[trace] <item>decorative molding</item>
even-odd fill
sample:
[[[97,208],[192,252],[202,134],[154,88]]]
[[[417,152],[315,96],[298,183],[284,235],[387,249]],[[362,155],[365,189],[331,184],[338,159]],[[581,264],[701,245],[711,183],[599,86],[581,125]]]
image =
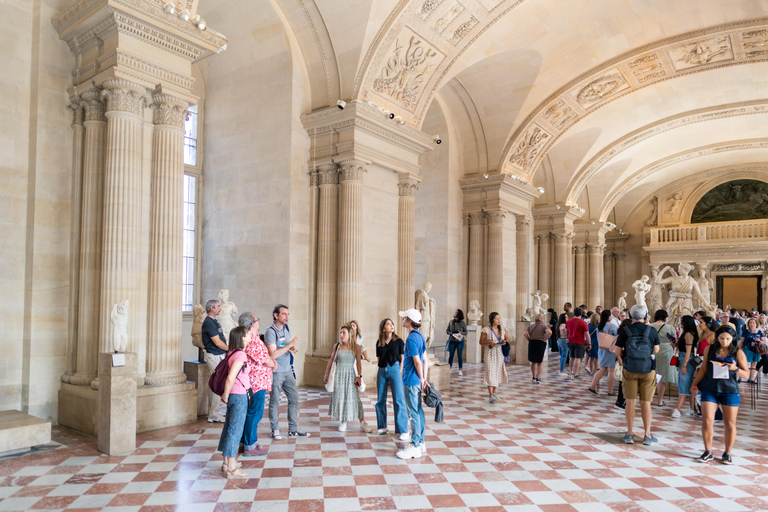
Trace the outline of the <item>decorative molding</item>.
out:
[[[414,180],[407,179],[409,180],[401,180],[398,184],[398,195],[401,197],[415,197],[416,193],[418,189],[418,183]]]
[[[308,173],[310,177],[310,188],[319,186],[319,171],[314,170],[316,171],[311,171]]]
[[[103,102],[97,99],[85,99],[81,102],[84,108],[84,121],[91,121],[106,122],[105,111],[105,106]]]
[[[768,45],[768,19],[762,18],[755,20],[741,21],[707,28],[668,38],[632,50],[588,71],[559,89],[538,105],[518,127],[508,140],[502,152],[499,167],[503,172],[521,172],[530,180],[542,158],[558,139],[574,124],[600,108],[621,97],[658,82],[699,72],[729,66],[768,60],[768,49],[763,53],[759,48],[764,44]],[[545,124],[547,115],[552,106],[574,98],[580,107],[573,112],[577,115],[560,129],[556,128],[526,169],[511,159],[520,144],[528,136],[532,126]],[[754,51],[734,51],[730,41],[740,41],[746,37]]]
[[[469,224],[471,228],[471,226],[476,226],[484,224],[485,214],[481,212],[468,213]]]
[[[334,99],[331,84],[332,82],[330,70],[327,63],[328,59],[324,46],[317,28],[304,0],[297,0],[298,3],[312,32],[317,47],[320,54],[321,62],[326,81],[326,99],[328,105],[332,105]],[[316,8],[317,14],[322,22],[322,26],[324,30],[324,35],[327,39],[330,47],[330,52],[335,62],[335,66],[337,81],[339,78],[339,65],[335,49],[326,24],[322,14],[316,4],[312,1]],[[341,86],[338,82],[335,88],[340,92]]]
[[[318,185],[338,185],[339,181],[339,172],[336,164],[326,164],[318,166],[317,172],[318,180]]]
[[[742,263],[720,264],[712,264],[710,271],[713,272],[731,272],[754,271],[760,271],[762,272],[768,270],[768,265],[764,262],[752,263]]]

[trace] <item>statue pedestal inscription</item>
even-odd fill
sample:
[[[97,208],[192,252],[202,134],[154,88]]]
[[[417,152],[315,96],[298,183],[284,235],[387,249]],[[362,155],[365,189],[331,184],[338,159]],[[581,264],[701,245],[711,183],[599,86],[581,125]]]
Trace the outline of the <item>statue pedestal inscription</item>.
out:
[[[100,379],[100,384],[98,394],[98,450],[108,455],[116,455],[133,451],[136,447],[136,380],[138,372],[137,353],[124,353],[125,364],[121,366],[113,366],[113,353],[99,353],[98,372]]]
[[[466,346],[466,362],[473,363],[482,363],[482,347],[479,343],[480,335],[480,329],[475,325],[467,326],[467,334],[465,348]]]

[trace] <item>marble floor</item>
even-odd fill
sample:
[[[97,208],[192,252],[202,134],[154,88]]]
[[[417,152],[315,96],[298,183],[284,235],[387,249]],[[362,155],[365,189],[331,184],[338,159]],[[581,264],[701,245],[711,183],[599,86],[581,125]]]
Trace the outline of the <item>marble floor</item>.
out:
[[[263,443],[270,446],[269,456],[243,460],[251,479],[226,481],[220,474],[221,457],[215,452],[221,426],[202,422],[138,435],[136,451],[126,456],[108,457],[97,453],[95,440],[57,426],[53,432],[57,445],[24,456],[0,459],[0,511],[45,510],[132,512],[167,511],[271,511],[443,510],[578,511],[719,511],[768,510],[768,397],[761,395],[756,409],[751,409],[746,384],[738,422],[739,432],[732,466],[696,463],[693,459],[701,453],[700,422],[695,418],[670,419],[671,407],[654,407],[654,432],[660,443],[653,447],[623,444],[624,418],[601,389],[599,398],[586,391],[588,380],[567,380],[556,375],[556,358],[550,357],[541,385],[532,385],[527,367],[508,366],[510,383],[499,387],[500,402],[489,404],[484,392],[481,365],[466,365],[464,378],[453,372],[451,390],[444,392],[445,422],[435,424],[432,410],[427,410],[427,457],[404,462],[393,456],[399,445],[392,436],[367,435],[353,428],[341,434],[327,416],[328,396],[322,391],[301,389],[300,425],[312,438],[269,440],[267,420],[260,423]],[[369,422],[375,425],[374,394],[369,391],[363,400]],[[716,425],[715,455],[721,455],[722,427]]]

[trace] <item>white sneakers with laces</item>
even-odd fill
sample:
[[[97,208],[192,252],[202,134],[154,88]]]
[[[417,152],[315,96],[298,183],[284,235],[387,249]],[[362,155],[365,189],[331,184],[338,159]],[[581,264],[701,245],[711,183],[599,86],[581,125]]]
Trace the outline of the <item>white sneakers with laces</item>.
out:
[[[397,452],[396,455],[399,458],[404,460],[416,458],[420,458],[424,455],[421,447],[417,447],[410,444],[409,446],[402,450]]]

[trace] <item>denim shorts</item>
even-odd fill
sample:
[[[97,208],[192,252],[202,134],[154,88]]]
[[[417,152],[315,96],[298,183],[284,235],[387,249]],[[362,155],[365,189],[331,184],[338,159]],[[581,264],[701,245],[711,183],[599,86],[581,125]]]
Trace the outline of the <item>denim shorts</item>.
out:
[[[682,371],[682,367],[678,367],[678,391],[680,395],[691,395],[691,388],[694,376],[696,369],[690,362],[687,366],[687,374],[683,375]]]
[[[716,403],[724,406],[737,407],[740,405],[740,393],[715,393],[702,389],[701,390],[701,402],[707,402]]]

